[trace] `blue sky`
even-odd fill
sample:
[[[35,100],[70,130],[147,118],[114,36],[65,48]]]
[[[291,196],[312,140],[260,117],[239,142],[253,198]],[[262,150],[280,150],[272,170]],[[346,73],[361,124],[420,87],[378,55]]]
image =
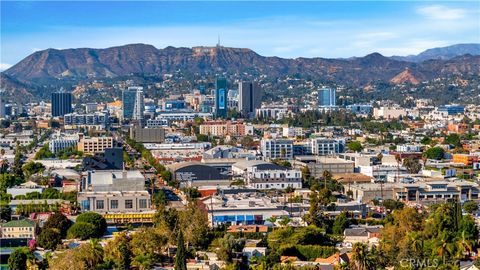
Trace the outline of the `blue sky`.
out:
[[[286,57],[341,57],[362,56],[376,51],[386,55],[401,55],[416,54],[429,48],[460,43],[480,43],[480,1],[463,2],[429,1],[380,1],[366,2],[362,1],[314,2],[198,2],[140,2],[110,1],[106,2],[82,1],[71,2],[57,1],[51,2],[29,1],[1,1],[0,69],[5,69],[35,51],[50,48],[61,49],[83,47],[103,48],[131,43],[148,43],[160,49],[167,46],[188,47],[200,45],[215,45],[219,34],[223,46],[250,48],[263,55]]]

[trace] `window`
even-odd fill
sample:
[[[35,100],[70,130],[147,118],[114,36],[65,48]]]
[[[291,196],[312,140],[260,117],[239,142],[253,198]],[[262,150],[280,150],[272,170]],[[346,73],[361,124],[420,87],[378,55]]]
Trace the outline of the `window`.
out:
[[[113,209],[118,209],[118,200],[111,200],[110,203],[110,208]]]
[[[139,199],[139,208],[147,208],[147,200],[145,199]]]
[[[133,201],[131,200],[125,200],[125,208],[128,209],[132,209],[133,207]]]
[[[96,209],[104,209],[104,200],[97,200],[96,203]]]

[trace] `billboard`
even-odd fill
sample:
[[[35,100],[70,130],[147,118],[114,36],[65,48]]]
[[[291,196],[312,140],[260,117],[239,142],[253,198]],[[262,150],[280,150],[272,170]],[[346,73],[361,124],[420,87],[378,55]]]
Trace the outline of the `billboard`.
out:
[[[218,109],[226,109],[226,90],[223,88],[221,88],[217,90],[218,102]]]

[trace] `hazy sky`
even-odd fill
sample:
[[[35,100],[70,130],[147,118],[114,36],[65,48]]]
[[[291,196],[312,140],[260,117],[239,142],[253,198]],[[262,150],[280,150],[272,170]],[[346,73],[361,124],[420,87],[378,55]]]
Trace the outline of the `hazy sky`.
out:
[[[53,2],[25,1],[16,2],[1,0],[1,39],[0,70],[16,63],[34,51],[52,48],[59,49],[85,47],[103,48],[131,43],[147,43],[159,48],[170,46],[180,46],[215,45],[219,35],[223,46],[251,48],[262,55],[288,57],[342,57],[361,56],[374,52],[386,55],[401,55],[416,54],[429,48],[460,43],[480,43],[480,1],[463,2],[429,1],[417,1],[413,2],[399,1],[348,2],[344,1],[332,2],[189,2],[132,2],[119,1],[97,2],[71,2],[57,1]]]

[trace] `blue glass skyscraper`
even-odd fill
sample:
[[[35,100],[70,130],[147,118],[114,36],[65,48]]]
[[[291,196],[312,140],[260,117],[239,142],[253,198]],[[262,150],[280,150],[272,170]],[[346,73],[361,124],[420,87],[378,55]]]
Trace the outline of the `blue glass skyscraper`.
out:
[[[122,95],[122,118],[125,119],[132,119],[133,117],[135,105],[136,95],[136,89],[130,89],[130,88],[127,90],[123,90]]]
[[[332,107],[336,106],[336,94],[335,89],[329,88],[323,88],[318,90],[318,104],[317,102],[318,107]]]
[[[228,94],[227,83],[226,79],[222,77],[223,78],[217,78],[216,82],[215,101],[215,114],[217,118],[226,118],[228,114],[228,109],[227,96]]]

